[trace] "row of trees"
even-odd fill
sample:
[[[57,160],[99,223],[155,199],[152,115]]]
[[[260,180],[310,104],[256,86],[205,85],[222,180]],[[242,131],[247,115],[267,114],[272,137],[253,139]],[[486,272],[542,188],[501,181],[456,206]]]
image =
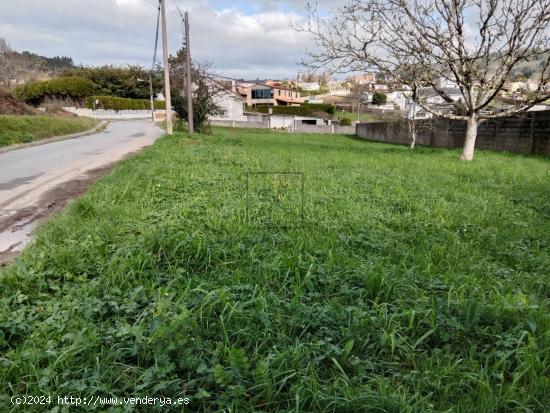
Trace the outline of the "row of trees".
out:
[[[62,74],[64,76],[75,76],[88,79],[96,85],[97,94],[101,95],[137,99],[149,99],[150,95],[149,78],[149,71],[138,65],[131,65],[120,67],[109,65],[98,67],[91,67],[81,66],[65,70]],[[163,82],[160,70],[153,71],[153,87],[154,91],[161,91],[163,87]]]
[[[524,112],[536,104],[550,98],[550,0],[350,0],[347,4],[333,11],[328,17],[319,13],[314,7],[308,6],[308,19],[306,25],[296,26],[297,30],[309,33],[313,37],[316,47],[302,63],[312,70],[323,68],[335,72],[360,71],[375,71],[389,78],[397,78],[402,83],[411,87],[413,101],[432,116],[467,121],[467,130],[461,159],[470,161],[473,157],[479,123]],[[534,60],[539,61],[538,76],[537,88],[503,109],[493,103],[507,82],[511,80],[514,69],[520,65]],[[428,103],[419,92],[424,88],[433,89],[453,110],[444,112],[439,106]],[[460,102],[454,101],[440,85],[440,79],[451,81],[458,86],[462,95]]]
[[[61,76],[47,81],[31,81],[14,89],[14,95],[19,99],[29,104],[37,105],[50,98],[55,99],[68,100],[83,103],[84,98],[95,95],[132,99],[150,99],[149,72],[140,66],[134,65],[119,67],[106,65],[101,67],[87,67],[83,66],[65,69]],[[163,90],[162,74],[159,69],[152,72],[153,88],[155,94]]]

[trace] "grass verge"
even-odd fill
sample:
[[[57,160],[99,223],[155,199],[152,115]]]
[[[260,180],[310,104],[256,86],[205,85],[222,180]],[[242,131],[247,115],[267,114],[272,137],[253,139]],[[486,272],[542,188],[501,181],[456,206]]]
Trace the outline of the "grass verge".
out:
[[[414,149],[350,139],[343,136],[277,133],[261,130],[216,129],[213,136],[179,134],[161,139],[152,147],[119,165],[112,174],[100,180],[89,193],[42,227],[35,241],[14,265],[0,272],[0,408],[9,411],[11,395],[123,396],[190,397],[189,411],[288,412],[545,412],[550,404],[550,185],[550,160],[479,151],[472,163],[457,162],[458,152],[431,148]],[[182,407],[156,407],[146,411],[182,411]],[[106,406],[80,406],[85,410],[103,410]]]
[[[56,136],[64,135],[81,132],[89,129],[96,125],[99,121],[89,118],[82,118],[59,116],[29,115],[0,115],[0,147],[16,144],[27,143]]]

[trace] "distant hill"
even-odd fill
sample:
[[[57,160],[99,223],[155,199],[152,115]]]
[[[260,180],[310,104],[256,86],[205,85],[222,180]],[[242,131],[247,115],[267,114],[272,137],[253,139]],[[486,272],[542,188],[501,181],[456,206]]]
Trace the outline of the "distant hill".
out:
[[[47,80],[58,75],[62,71],[66,69],[75,67],[73,60],[69,57],[45,57],[26,51],[20,52],[12,50],[4,39],[0,38],[0,88],[10,88],[26,82],[30,80]]]

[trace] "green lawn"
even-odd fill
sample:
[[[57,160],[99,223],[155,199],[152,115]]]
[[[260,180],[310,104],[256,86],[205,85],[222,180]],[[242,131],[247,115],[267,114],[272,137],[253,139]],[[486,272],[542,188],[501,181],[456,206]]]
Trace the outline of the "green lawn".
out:
[[[213,137],[196,135],[191,140],[182,134],[160,139],[154,146],[123,162],[88,193],[42,227],[35,242],[14,265],[0,272],[0,411],[11,411],[11,395],[190,397],[186,412],[547,412],[550,401],[550,160],[479,151],[471,164],[458,161],[459,151],[386,145],[331,135],[289,134],[258,130],[215,129]],[[148,409],[138,407],[136,411],[182,411],[181,407]],[[84,410],[106,411],[107,407],[80,406]],[[27,411],[47,410],[27,405]]]
[[[370,113],[360,113],[359,118],[360,122],[376,122],[381,120],[374,114]],[[339,118],[346,117],[352,120],[353,121],[357,120],[357,113],[337,111],[335,115]]]
[[[91,128],[97,124],[97,120],[86,118],[67,117],[63,116],[13,115],[0,115],[0,147],[15,144],[26,143],[56,136],[80,132]]]

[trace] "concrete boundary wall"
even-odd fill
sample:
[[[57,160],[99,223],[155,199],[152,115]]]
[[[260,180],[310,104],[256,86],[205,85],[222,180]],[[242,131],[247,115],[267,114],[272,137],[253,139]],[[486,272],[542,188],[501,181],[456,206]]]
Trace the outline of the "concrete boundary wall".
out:
[[[94,110],[85,108],[67,107],[62,108],[68,112],[80,117],[88,117],[97,119],[112,120],[146,119],[152,117],[150,110],[119,110],[121,111],[98,109]],[[165,111],[161,110],[155,110],[155,115],[161,112],[165,115]]]
[[[119,110],[121,111],[112,110],[98,109],[94,110],[85,108],[67,107],[62,108],[68,112],[80,117],[88,117],[103,120],[121,120],[144,119],[152,119],[152,115],[150,110]],[[154,112],[154,122],[158,123],[166,120],[166,110],[156,109]],[[174,119],[177,117],[177,112],[172,111]]]
[[[239,128],[262,128],[266,129],[269,128],[269,123],[264,121],[244,121],[222,120],[212,120],[210,124],[217,126],[221,126]]]
[[[308,133],[331,134],[341,134],[354,135],[356,132],[356,128],[353,126],[327,125],[315,125],[301,124],[297,123],[295,126],[295,132],[300,133]]]
[[[550,155],[550,111],[534,111],[517,116],[487,121],[479,125],[476,149],[486,149],[498,151],[506,151],[514,153]],[[466,122],[443,119],[433,119],[431,128],[421,131],[418,141],[420,145],[449,148],[459,148],[463,146],[466,132]],[[361,138],[382,142],[398,144],[410,144],[410,139],[406,122],[377,122],[373,123],[361,123],[356,125],[356,135]]]

